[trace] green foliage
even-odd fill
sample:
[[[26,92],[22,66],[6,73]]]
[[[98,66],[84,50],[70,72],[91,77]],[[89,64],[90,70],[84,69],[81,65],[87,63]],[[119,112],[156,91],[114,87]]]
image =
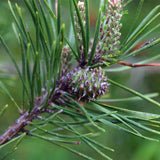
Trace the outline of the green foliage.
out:
[[[1,43],[2,43],[14,65],[22,83],[23,105],[27,107],[27,111],[31,114],[36,105],[43,111],[39,121],[36,116],[34,121],[30,122],[29,134],[33,137],[38,138],[65,149],[86,159],[92,160],[95,158],[74,149],[74,145],[80,145],[80,141],[84,143],[103,158],[107,159],[111,159],[107,154],[108,151],[115,151],[95,140],[96,133],[101,135],[101,132],[105,132],[105,128],[112,127],[147,140],[157,141],[154,137],[150,137],[144,134],[146,133],[160,134],[157,128],[160,123],[159,119],[160,115],[158,114],[137,111],[123,108],[116,104],[110,105],[102,102],[110,102],[138,100],[140,99],[160,108],[160,103],[152,98],[158,96],[158,93],[144,95],[117,82],[111,79],[107,79],[109,83],[114,86],[119,87],[135,96],[121,99],[107,99],[105,96],[98,100],[94,98],[101,95],[98,89],[94,90],[93,83],[91,94],[96,93],[95,97],[80,100],[81,95],[77,95],[73,93],[73,87],[71,83],[76,79],[76,87],[81,89],[80,84],[85,82],[85,78],[79,83],[78,79],[80,75],[73,77],[72,68],[69,77],[61,76],[61,65],[64,46],[67,44],[72,52],[73,59],[72,66],[77,64],[84,72],[87,67],[89,71],[89,82],[92,83],[92,77],[90,72],[100,66],[107,72],[119,72],[132,68],[126,67],[122,67],[107,69],[112,65],[126,59],[137,55],[143,51],[148,49],[160,43],[160,38],[155,39],[150,43],[141,47],[139,50],[131,51],[138,43],[160,26],[160,23],[146,32],[144,32],[159,16],[159,6],[153,9],[136,28],[130,30],[131,34],[122,42],[118,49],[119,56],[109,58],[104,55],[97,60],[96,58],[97,52],[96,48],[99,41],[99,36],[102,17],[102,10],[104,12],[106,5],[110,4],[101,0],[101,8],[98,15],[93,44],[90,44],[90,29],[89,6],[89,1],[85,0],[85,13],[86,26],[85,26],[76,0],[70,1],[71,27],[70,31],[75,35],[72,43],[65,33],[65,24],[62,24],[61,16],[61,0],[58,1],[57,8],[57,13],[54,13],[50,4],[44,0],[24,0],[27,9],[31,16],[35,31],[35,41],[23,17],[21,8],[16,4],[12,4],[9,0],[9,6],[15,21],[15,26],[14,30],[18,40],[21,51],[21,69],[19,66],[12,53],[7,46],[3,38],[0,36]],[[13,147],[2,159],[4,159],[16,150],[19,143],[27,135],[23,132],[21,135],[0,146],[0,150],[15,141],[17,142]],[[75,12],[77,15],[83,42],[81,51],[77,36],[74,16]],[[23,111],[23,107],[19,107],[7,89],[1,81],[0,86],[7,94],[17,107],[19,111]],[[159,58],[158,54],[140,62],[141,63],[147,62]],[[134,23],[136,22],[140,14],[141,7],[143,0],[139,4],[139,9],[136,17]],[[62,78],[66,85],[71,85],[71,89],[62,87]],[[101,83],[107,83],[97,79],[95,80],[101,88]],[[7,107],[6,105],[0,112],[0,118]],[[100,73],[95,75],[99,78],[103,78]],[[87,133],[82,131],[87,127]],[[83,76],[86,74],[83,72]]]

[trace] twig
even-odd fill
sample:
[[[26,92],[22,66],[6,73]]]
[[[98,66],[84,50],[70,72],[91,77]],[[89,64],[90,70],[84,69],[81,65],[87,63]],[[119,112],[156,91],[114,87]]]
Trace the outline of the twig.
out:
[[[140,67],[153,66],[160,66],[160,63],[154,63],[140,64],[136,64],[128,63],[123,61],[119,61],[121,62],[118,62],[118,64],[131,67]]]
[[[20,112],[21,116],[17,119],[15,123],[8,128],[0,137],[0,145],[2,145],[9,141],[11,139],[15,136],[18,135],[19,132],[26,132],[24,128],[26,126],[35,119],[39,117],[39,114],[46,112],[52,114],[54,113],[54,110],[52,109],[47,108],[48,105],[47,104],[45,108],[42,108],[43,104],[44,105],[46,97],[47,97],[47,92],[45,93],[44,91],[44,95],[40,98],[37,98],[36,96],[35,100],[35,104],[31,112],[30,113],[28,112]],[[48,100],[54,102],[54,98],[51,96],[50,95],[50,100]],[[58,90],[55,94],[54,92],[54,96],[57,97],[57,93],[59,96],[59,94]]]
[[[28,122],[30,122],[37,117],[38,114],[41,113],[40,107],[35,106],[32,111],[33,112],[29,113],[27,112],[20,116],[21,117],[17,119],[15,123],[8,128],[0,137],[0,145],[2,145],[9,141],[11,139],[15,136],[20,132],[23,131],[24,127],[30,123]]]

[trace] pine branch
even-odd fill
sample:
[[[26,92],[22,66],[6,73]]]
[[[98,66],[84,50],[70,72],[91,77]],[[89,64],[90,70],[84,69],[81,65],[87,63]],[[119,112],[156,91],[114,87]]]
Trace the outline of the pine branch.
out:
[[[23,132],[25,126],[29,124],[29,122],[30,122],[35,118],[36,118],[38,112],[40,112],[36,109],[33,110],[35,111],[30,113],[30,114],[27,112],[25,113],[17,119],[15,123],[8,128],[0,137],[0,145],[2,145],[6,143],[14,137],[18,135],[19,132]]]
[[[154,31],[159,25],[152,29],[137,40],[136,39],[144,30],[147,27],[158,17],[160,13],[157,13],[159,6],[154,9],[131,35],[127,37],[125,42],[121,45],[120,40],[121,19],[124,14],[123,10],[125,6],[124,0],[110,0],[106,1],[102,0],[96,26],[94,39],[90,38],[89,1],[81,2],[74,0],[70,1],[70,8],[72,24],[70,31],[74,34],[74,43],[69,41],[66,35],[64,36],[65,25],[61,23],[61,0],[55,1],[55,15],[50,4],[45,0],[24,0],[26,6],[31,16],[36,31],[35,35],[36,39],[34,44],[29,29],[22,16],[21,8],[16,3],[15,7],[9,2],[9,6],[16,23],[16,27],[14,29],[20,45],[22,61],[22,72],[13,55],[7,46],[3,38],[0,35],[0,40],[11,59],[16,69],[22,83],[23,89],[23,105],[28,106],[26,111],[18,106],[9,92],[4,85],[0,81],[0,86],[7,94],[16,105],[21,115],[0,137],[0,147],[2,147],[21,132],[26,132],[31,135],[55,144],[76,154],[80,154],[87,159],[94,159],[57,143],[80,144],[80,141],[73,142],[67,141],[62,138],[79,138],[87,145],[106,159],[111,159],[97,147],[113,151],[113,150],[87,137],[93,133],[81,134],[76,127],[81,127],[87,128],[89,125],[98,132],[106,130],[99,125],[106,126],[110,126],[136,136],[150,140],[156,140],[142,134],[138,128],[148,132],[155,133],[160,135],[159,131],[153,128],[160,123],[157,119],[160,117],[160,115],[149,113],[129,110],[118,106],[113,106],[99,102],[106,102],[108,99],[96,100],[103,95],[106,95],[111,84],[121,88],[136,96],[123,99],[117,99],[113,102],[135,99],[136,100],[140,98],[153,105],[160,106],[160,103],[150,98],[157,96],[159,94],[149,95],[144,95],[112,80],[104,73],[104,69],[114,64],[118,64],[131,67],[160,66],[160,63],[148,63],[149,60],[143,64],[133,64],[122,61],[158,44],[160,40],[159,38],[149,41],[143,45],[139,49],[129,53],[136,44],[143,38]],[[42,127],[48,124],[53,124],[57,127],[53,130],[47,130]],[[61,135],[55,132],[60,129],[75,135]],[[46,134],[47,136],[34,133],[35,130],[39,130]],[[24,127],[33,126],[33,130],[26,131]],[[60,113],[69,118],[65,121],[62,116],[58,116]],[[0,113],[2,115],[6,107],[4,107]],[[49,117],[43,115],[43,113],[48,113]],[[35,122],[36,119],[40,119],[40,122]]]
[[[121,62],[118,62],[118,64],[131,67],[141,67],[154,66],[160,66],[160,63],[154,63],[140,64],[136,64],[128,63],[123,61],[119,61]]]

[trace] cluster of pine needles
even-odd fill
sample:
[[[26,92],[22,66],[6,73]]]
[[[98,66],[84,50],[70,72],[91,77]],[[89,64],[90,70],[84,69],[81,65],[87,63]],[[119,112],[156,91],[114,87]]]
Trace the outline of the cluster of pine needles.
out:
[[[82,153],[74,149],[72,145],[81,145],[82,142],[92,149],[105,159],[111,159],[107,153],[114,150],[95,140],[95,137],[103,133],[107,127],[111,127],[145,139],[156,141],[156,139],[143,135],[144,131],[156,134],[160,134],[156,128],[160,123],[159,119],[160,115],[127,109],[119,106],[110,105],[115,102],[134,100],[134,101],[143,100],[155,106],[160,107],[160,103],[152,99],[158,95],[157,93],[144,95],[113,80],[107,76],[107,72],[117,72],[117,73],[137,67],[150,66],[160,66],[160,63],[150,63],[150,61],[160,58],[158,54],[142,61],[138,61],[135,65],[124,61],[160,43],[160,38],[156,38],[148,42],[144,42],[145,39],[160,27],[160,23],[156,25],[148,31],[147,28],[159,18],[159,12],[160,6],[155,7],[142,21],[139,25],[135,25],[140,13],[144,0],[140,0],[135,20],[124,41],[121,42],[121,28],[126,26],[121,21],[122,17],[125,17],[126,11],[126,6],[132,1],[118,0],[101,0],[95,30],[94,37],[90,37],[90,28],[89,1],[79,2],[75,0],[69,0],[70,10],[71,24],[69,36],[65,33],[65,25],[62,21],[61,8],[61,0],[55,1],[55,8],[50,0],[23,0],[33,22],[35,34],[31,35],[30,28],[24,18],[21,7],[9,1],[9,6],[15,22],[13,26],[14,31],[18,40],[21,51],[21,65],[15,60],[14,55],[9,49],[1,35],[0,40],[12,62],[22,83],[22,107],[17,104],[5,85],[0,80],[0,86],[12,100],[20,113],[20,118],[3,133],[0,137],[0,150],[11,144],[11,150],[2,157],[3,160],[16,150],[19,144],[26,135],[29,135],[47,141],[74,153],[86,159],[92,160],[95,159],[86,153]],[[122,89],[134,96],[121,99],[110,99],[110,87],[112,85]],[[132,49],[142,41],[145,43],[135,50]],[[8,105],[0,110],[0,116],[2,116]],[[122,67],[110,67],[115,64],[126,65]]]

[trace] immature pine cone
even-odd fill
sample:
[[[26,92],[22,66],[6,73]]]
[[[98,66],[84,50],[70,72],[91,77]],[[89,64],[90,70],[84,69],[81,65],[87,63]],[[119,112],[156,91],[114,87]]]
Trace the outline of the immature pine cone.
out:
[[[61,76],[65,75],[68,71],[70,67],[70,64],[72,57],[71,51],[72,52],[69,46],[67,45],[63,47],[62,52],[61,68]]]
[[[78,100],[82,99],[82,100],[86,101],[90,100],[95,99],[100,96],[105,94],[108,89],[109,84],[107,82],[107,78],[104,74],[101,68],[88,69],[90,68],[83,69],[80,67],[77,68],[70,72],[64,77],[62,77],[61,82],[64,87],[65,85],[64,90],[67,92],[75,96]]]
[[[118,48],[120,43],[119,39],[121,35],[120,30],[122,25],[120,21],[122,17],[123,0],[108,0],[108,3],[106,3],[106,9],[104,13],[103,12],[101,20],[100,31],[99,40],[97,45],[95,57],[93,62],[95,63],[99,62],[100,57],[103,58],[108,58],[115,57],[120,54]]]
[[[74,17],[75,23],[75,27],[77,35],[78,42],[79,44],[79,48],[81,53],[81,57],[83,55],[82,51],[83,53],[83,46],[82,33],[78,18],[76,11],[75,12]],[[85,10],[84,2],[80,2],[79,0],[78,5],[78,6],[80,13],[80,15],[82,19],[83,24],[84,28],[86,25]]]

